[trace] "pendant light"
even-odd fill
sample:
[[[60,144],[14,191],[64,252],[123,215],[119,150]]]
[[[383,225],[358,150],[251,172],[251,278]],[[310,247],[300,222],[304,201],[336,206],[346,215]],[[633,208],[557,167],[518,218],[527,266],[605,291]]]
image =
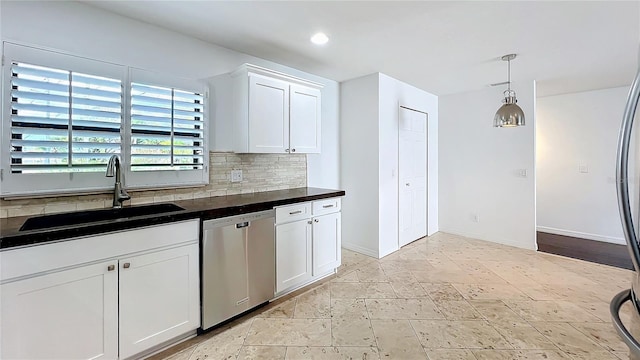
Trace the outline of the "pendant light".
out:
[[[516,54],[509,54],[501,57],[502,60],[508,62],[508,89],[504,91],[503,105],[497,111],[494,118],[494,127],[512,127],[525,125],[525,117],[523,111],[517,104],[516,94],[515,91],[510,88],[511,83],[510,76],[510,61],[516,58]]]

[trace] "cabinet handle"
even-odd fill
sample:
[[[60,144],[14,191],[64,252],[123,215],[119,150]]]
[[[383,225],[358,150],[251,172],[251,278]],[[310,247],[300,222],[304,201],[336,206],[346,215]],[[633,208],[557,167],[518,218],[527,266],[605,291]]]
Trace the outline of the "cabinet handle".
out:
[[[410,183],[406,183],[406,186],[410,186]]]
[[[317,223],[320,221],[318,219],[314,219],[314,222]]]
[[[310,220],[306,223],[311,224],[312,224],[312,221]]]
[[[289,153],[287,152],[291,151],[289,149],[285,149],[285,152]]]
[[[124,263],[123,266],[123,268],[128,269],[126,268],[130,268],[130,263],[126,262],[128,263]]]
[[[324,205],[323,208],[330,208],[334,206],[333,204],[329,205]]]
[[[295,148],[291,150],[293,152],[297,151],[295,149]]]
[[[109,265],[107,268],[108,271],[112,271],[115,270],[115,265]]]
[[[290,215],[294,215],[302,213],[302,211],[300,210],[296,210],[298,211],[289,212]]]

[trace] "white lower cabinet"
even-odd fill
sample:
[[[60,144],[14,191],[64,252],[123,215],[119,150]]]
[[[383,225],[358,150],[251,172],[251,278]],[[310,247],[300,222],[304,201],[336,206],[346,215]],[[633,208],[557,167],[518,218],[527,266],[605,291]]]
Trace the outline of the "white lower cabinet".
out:
[[[199,326],[198,245],[194,244],[119,260],[119,350],[120,358],[124,359],[183,334]]]
[[[108,261],[0,285],[1,323],[1,359],[116,359],[118,355],[118,276],[116,268],[117,261]]]
[[[302,203],[276,208],[276,294],[281,295],[329,274],[341,265],[341,224],[340,201],[339,197],[307,203]]]
[[[338,267],[341,262],[341,213],[335,213],[314,217],[313,222],[313,276],[317,276],[328,272]]]
[[[289,288],[309,281],[312,277],[312,229],[311,220],[301,220],[284,224],[276,225],[276,292],[278,293]]]
[[[0,252],[0,265],[4,271],[0,275],[0,359],[122,359],[138,357],[154,347],[192,332],[200,326],[199,289],[199,247],[198,242],[199,220],[182,222],[107,234]]]

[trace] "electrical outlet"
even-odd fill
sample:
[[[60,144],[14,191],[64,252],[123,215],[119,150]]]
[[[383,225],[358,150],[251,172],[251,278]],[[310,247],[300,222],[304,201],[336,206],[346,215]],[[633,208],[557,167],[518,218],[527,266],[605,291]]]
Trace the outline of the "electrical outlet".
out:
[[[241,182],[243,179],[242,170],[232,170],[231,173],[231,182]]]
[[[588,173],[589,171],[588,166],[584,164],[580,164],[578,168],[578,171],[581,173]]]

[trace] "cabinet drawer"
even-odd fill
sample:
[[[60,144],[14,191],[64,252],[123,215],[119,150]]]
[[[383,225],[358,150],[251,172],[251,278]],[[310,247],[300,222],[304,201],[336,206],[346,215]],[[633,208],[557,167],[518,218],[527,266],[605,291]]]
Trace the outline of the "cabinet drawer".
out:
[[[305,202],[281,207],[276,207],[276,224],[285,223],[299,220],[309,218],[311,217],[311,203]]]
[[[329,199],[313,201],[312,205],[313,211],[314,216],[337,212],[341,210],[341,198],[331,198]]]

